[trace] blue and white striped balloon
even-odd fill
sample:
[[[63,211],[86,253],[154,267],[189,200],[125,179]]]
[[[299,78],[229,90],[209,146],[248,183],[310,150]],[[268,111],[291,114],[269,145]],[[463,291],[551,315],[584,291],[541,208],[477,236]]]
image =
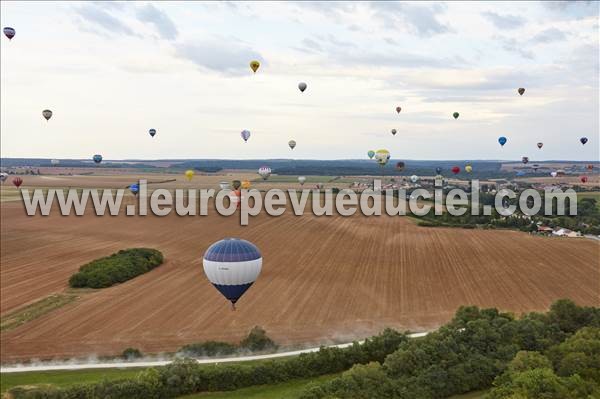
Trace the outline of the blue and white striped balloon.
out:
[[[245,240],[234,238],[226,238],[213,244],[208,248],[203,257],[203,265],[204,271],[208,279],[219,291],[226,298],[231,301],[233,309],[235,309],[235,304],[242,295],[247,291],[257,278],[260,273],[262,265],[262,257],[257,247],[253,244]]]

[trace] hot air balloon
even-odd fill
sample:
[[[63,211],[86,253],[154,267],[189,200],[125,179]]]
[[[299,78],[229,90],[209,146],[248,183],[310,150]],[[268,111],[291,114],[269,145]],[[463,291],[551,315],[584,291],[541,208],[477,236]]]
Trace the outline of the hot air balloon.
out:
[[[98,154],[95,154],[92,159],[93,159],[94,163],[99,164],[101,163],[103,159],[102,155]]]
[[[294,149],[296,145],[296,141],[292,140],[291,139],[288,143],[289,147],[293,150]]]
[[[55,166],[59,164],[61,162],[57,159],[53,159],[50,161],[51,165]]]
[[[315,185],[316,189],[321,190],[323,188],[323,184],[322,183],[318,183]]]
[[[522,162],[523,164],[527,164],[529,162],[529,158],[525,156],[523,157],[522,158]]]
[[[129,185],[130,192],[136,196],[138,196],[137,195],[139,191],[139,185],[136,183]]]
[[[257,70],[258,70],[260,66],[260,62],[256,60],[254,60],[249,63],[251,69],[255,74]]]
[[[397,132],[397,130],[396,129],[392,129],[391,132],[394,136]]]
[[[271,169],[267,166],[261,166],[258,171],[258,173],[262,178],[263,180],[267,180],[271,174]]]
[[[532,165],[534,172],[538,172],[537,171],[539,168],[539,164],[534,164]]]
[[[300,82],[298,85],[299,90],[302,92],[304,92],[306,89],[307,88],[307,84],[304,82]]]
[[[42,111],[42,114],[43,116],[47,121],[52,117],[53,113],[51,110],[46,109]]]
[[[191,181],[195,173],[193,170],[189,169],[184,172],[184,174],[188,181]]]
[[[262,257],[258,248],[253,244],[248,241],[236,238],[227,238],[212,244],[203,255],[203,266],[205,274],[208,279],[223,296],[232,303],[232,309],[235,309],[235,304],[239,299],[250,287],[255,282],[259,275],[262,267]]]
[[[416,183],[418,181],[419,177],[416,175],[412,175],[410,178],[410,179],[412,183]]]
[[[3,182],[7,180],[8,176],[8,174],[3,172],[1,172],[0,175],[0,182]]]
[[[390,158],[390,154],[388,150],[382,149],[379,150],[375,152],[375,159],[378,164],[382,167],[386,165]]]
[[[230,201],[233,203],[236,203],[236,208],[240,209],[242,200],[242,195],[240,190],[231,190],[229,194]]]
[[[583,183],[587,183],[588,179],[588,177],[586,176],[582,176],[581,175],[580,180]]]
[[[401,161],[396,163],[396,170],[400,171],[404,170],[405,167],[405,163]]]
[[[375,155],[375,151],[371,150],[369,150],[367,154],[370,159],[374,159],[373,158]]]
[[[502,136],[498,138],[498,141],[501,146],[504,146],[506,144],[507,140],[507,138],[503,136]]]
[[[304,176],[299,176],[298,178],[298,182],[299,182],[302,187],[305,182],[306,181],[306,177]]]
[[[22,185],[23,181],[24,180],[20,177],[16,177],[12,179],[13,186],[14,185],[18,188]]]
[[[452,167],[451,171],[453,172],[451,173],[458,174],[460,172],[460,168],[458,166],[454,166],[455,167]]]
[[[459,115],[459,114],[458,112],[454,112],[453,115],[454,119],[458,119]]]
[[[442,170],[442,168],[440,167],[436,167],[436,174],[439,175],[441,174]]]
[[[401,111],[401,107],[399,106],[396,107],[396,112],[399,114]]]
[[[243,130],[240,134],[244,141],[247,142],[251,134],[250,131],[246,130]]]
[[[543,147],[543,143],[542,142],[538,142],[537,145],[538,149],[541,149]]]
[[[241,186],[241,181],[239,180],[234,180],[232,181],[232,185],[234,189],[234,190],[238,190]]]
[[[149,133],[151,137],[154,137],[156,134],[156,129],[149,129]]]
[[[229,189],[229,182],[225,181],[221,181],[220,183],[219,181],[219,186],[221,190],[225,190]]]
[[[556,171],[552,171],[550,174],[553,178],[557,177],[558,173]]]
[[[525,88],[518,88],[518,94],[522,96],[524,94],[525,90]]]
[[[588,164],[587,167],[588,170],[593,170],[594,167],[593,164]]]
[[[472,167],[471,165],[467,165],[465,166],[465,170],[467,173],[471,173],[472,171]]]
[[[250,188],[251,184],[250,181],[246,180],[241,183],[241,188],[246,190]]]
[[[12,27],[4,27],[3,30],[3,32],[8,39],[10,40],[15,36],[16,32]]]
[[[580,141],[582,144],[583,145],[584,145],[588,142],[588,138],[586,137],[582,137],[581,136]]]

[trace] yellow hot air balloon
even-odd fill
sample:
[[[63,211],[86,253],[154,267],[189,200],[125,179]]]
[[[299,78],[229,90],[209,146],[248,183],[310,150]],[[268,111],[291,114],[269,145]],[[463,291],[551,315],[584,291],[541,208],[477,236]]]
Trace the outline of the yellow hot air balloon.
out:
[[[241,186],[242,189],[249,189],[251,185],[250,181],[246,180],[244,181],[242,181]]]
[[[375,159],[377,163],[381,166],[385,166],[386,165],[390,158],[390,154],[388,150],[384,149],[380,149],[375,152]]]
[[[465,170],[467,173],[471,173],[472,171],[472,167],[471,165],[467,165],[465,166]]]
[[[260,62],[256,60],[254,60],[249,63],[250,67],[255,74],[256,72],[260,66]]]
[[[191,181],[194,175],[195,174],[193,170],[187,170],[185,173],[185,177],[189,180],[187,181]]]

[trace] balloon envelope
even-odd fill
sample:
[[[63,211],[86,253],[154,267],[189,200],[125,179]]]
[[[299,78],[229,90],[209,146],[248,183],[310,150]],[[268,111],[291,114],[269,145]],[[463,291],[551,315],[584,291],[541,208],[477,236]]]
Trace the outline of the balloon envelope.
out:
[[[458,174],[460,172],[460,168],[458,166],[454,166],[455,167],[452,167],[451,171],[453,172],[451,173]]]
[[[417,175],[412,175],[410,179],[411,179],[412,183],[416,183],[418,180],[419,179]]]
[[[7,180],[8,176],[8,174],[3,172],[1,172],[0,175],[0,181],[3,182]]]
[[[53,114],[51,110],[50,110],[47,109],[42,111],[42,114],[45,119],[48,120],[51,118]]]
[[[520,88],[517,90],[519,95],[523,95],[525,91],[525,88]]]
[[[391,132],[394,136],[397,132],[397,130],[396,129],[392,129]]]
[[[375,151],[371,150],[369,150],[367,154],[370,159],[374,159],[373,158],[375,155]]]
[[[22,185],[23,181],[23,179],[19,177],[17,177],[12,180],[13,185],[14,185],[18,188]]]
[[[503,136],[502,136],[498,138],[498,141],[501,146],[504,146],[506,144],[507,140],[507,138]]]
[[[586,176],[582,176],[581,175],[580,180],[582,183],[586,183],[588,181],[588,177]]]
[[[241,186],[241,181],[239,180],[233,180],[232,183],[233,188],[236,190],[238,190]]]
[[[381,149],[376,151],[375,156],[376,162],[381,166],[385,166],[389,160],[390,158],[390,154],[388,150],[384,149]]]
[[[299,176],[298,179],[299,182],[302,186],[305,183],[306,179],[306,177],[304,176]]]
[[[156,133],[156,129],[149,129],[149,133],[151,137],[154,137]]]
[[[260,62],[256,60],[254,60],[249,63],[251,69],[255,74],[256,72],[260,66]]]
[[[261,272],[262,264],[262,256],[259,250],[255,245],[248,241],[236,238],[227,238],[212,244],[206,251],[203,257],[203,267],[206,277],[221,294],[234,305],[256,280]]]
[[[552,177],[555,177],[559,174],[555,171],[553,171],[550,173]]]
[[[288,143],[289,147],[293,150],[294,149],[296,145],[296,141],[292,140],[291,139]]]
[[[188,181],[191,181],[195,173],[194,171],[190,169],[191,170],[186,170],[184,174]]]
[[[436,174],[439,175],[441,174],[442,170],[442,168],[440,167],[436,167]]]
[[[405,163],[401,161],[396,163],[396,168],[399,172],[400,171],[404,170],[405,166]]]
[[[57,159],[53,159],[49,162],[51,162],[51,165],[55,166],[59,164],[61,162]]]
[[[139,191],[139,185],[136,183],[129,185],[129,187],[130,191],[135,195],[137,195]]]
[[[529,158],[524,156],[523,158],[522,156],[522,162],[523,164],[527,164],[529,162]]]
[[[586,137],[582,137],[581,139],[580,137],[580,142],[584,145],[588,142],[588,138]]]
[[[251,185],[250,181],[246,180],[242,182],[241,187],[243,189],[249,189]]]
[[[472,171],[472,167],[471,165],[467,165],[465,166],[465,170],[467,173],[471,173]]]
[[[459,117],[459,113],[458,112],[454,112],[453,115],[454,119],[457,119]]]
[[[543,147],[543,143],[542,142],[538,142],[537,145],[538,149],[541,149]]]
[[[4,27],[3,30],[3,32],[8,39],[10,40],[15,36],[16,32],[14,28],[10,27]]]
[[[95,154],[92,159],[93,159],[93,161],[97,164],[101,163],[103,158],[102,159],[102,155],[99,154]]]
[[[401,112],[401,107],[399,106],[397,107],[396,108],[396,112],[399,113]]]
[[[259,168],[258,173],[263,179],[263,180],[267,180],[271,173],[271,169],[267,166],[263,166]]]
[[[307,88],[307,84],[304,82],[300,82],[298,85],[299,90],[302,92],[304,92],[306,89]]]
[[[251,132],[247,130],[243,130],[240,134],[244,141],[247,142],[251,134]]]

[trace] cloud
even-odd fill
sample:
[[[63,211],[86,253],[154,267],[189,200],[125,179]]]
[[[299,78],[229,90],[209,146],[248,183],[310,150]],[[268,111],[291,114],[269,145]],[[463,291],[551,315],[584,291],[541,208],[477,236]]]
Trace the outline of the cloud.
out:
[[[76,10],[77,14],[87,23],[101,28],[113,34],[119,33],[131,36],[137,35],[122,21],[105,10],[109,9],[113,9],[115,8],[110,6],[106,7],[103,3],[84,3],[81,7],[77,7]],[[89,30],[90,26],[85,26],[84,29]]]
[[[531,40],[532,42],[537,43],[550,43],[564,40],[568,37],[566,33],[556,28],[549,28],[535,35]]]
[[[318,42],[314,40],[309,38],[305,38],[302,42],[303,47],[306,49],[319,52],[323,51],[322,47]]]
[[[502,48],[507,51],[517,54],[524,58],[530,59],[534,59],[535,57],[534,53],[528,49],[524,47],[524,42],[520,42],[513,38],[508,37],[499,35],[493,37],[494,40],[499,42]]]
[[[427,5],[410,3],[402,3],[387,1],[368,3],[370,7],[374,12],[374,17],[380,20],[386,28],[393,29],[400,27],[407,27],[409,31],[421,37],[430,37],[434,35],[450,32],[450,28],[446,25],[437,20],[438,15],[444,11],[445,7],[439,4],[435,4],[431,6]]]
[[[197,41],[182,43],[175,46],[177,55],[192,62],[198,66],[225,74],[236,75],[247,73],[249,60],[258,60],[264,65],[264,60],[260,54],[247,46],[239,40],[234,38],[216,38],[211,41]]]
[[[525,24],[526,20],[520,16],[508,15],[502,15],[489,11],[482,14],[485,18],[492,22],[497,28],[507,30],[519,28]]]
[[[137,10],[137,17],[140,21],[153,24],[163,38],[169,40],[173,40],[177,38],[178,34],[177,28],[170,18],[162,11],[158,9],[151,4],[147,4]]]

